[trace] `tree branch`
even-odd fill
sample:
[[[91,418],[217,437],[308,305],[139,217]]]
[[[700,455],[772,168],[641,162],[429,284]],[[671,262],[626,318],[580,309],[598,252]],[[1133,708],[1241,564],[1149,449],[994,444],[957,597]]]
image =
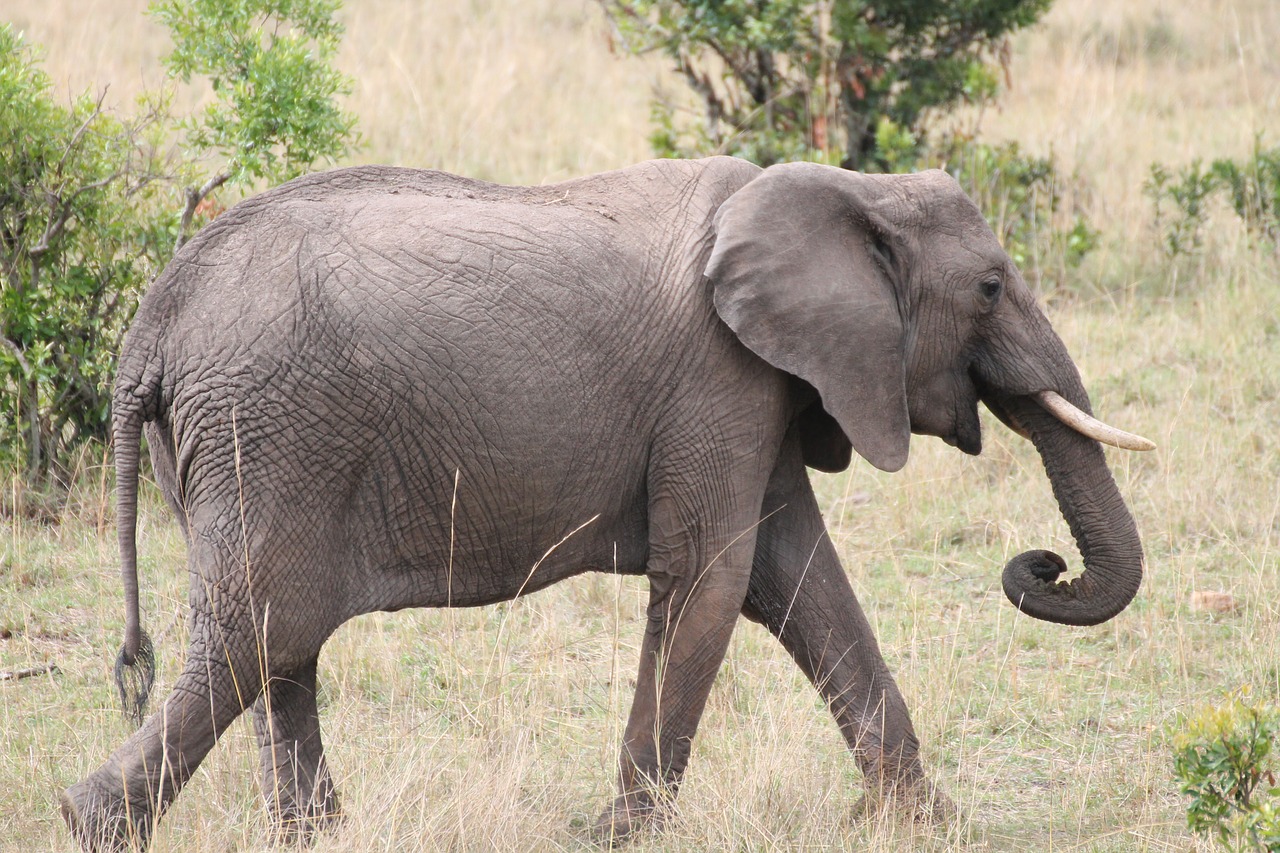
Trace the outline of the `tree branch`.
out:
[[[629,44],[610,9],[616,10],[626,17],[636,22],[639,28],[649,34],[651,39],[656,36],[658,41],[668,41],[673,37],[671,32],[638,12],[632,4],[618,0],[597,0],[605,14],[618,41],[625,46],[628,51],[635,55],[641,55],[652,51],[663,45],[653,43],[636,48]]]
[[[10,351],[17,361],[22,370],[25,378],[32,376],[32,369],[29,363],[26,359],[20,347],[7,337],[0,336],[0,345],[2,345]]]
[[[91,125],[102,113],[102,107],[108,87],[104,87],[99,94],[95,107],[73,134],[66,147],[54,171],[57,176],[61,177],[66,161],[78,146],[81,139]]]
[[[699,72],[686,52],[682,50],[677,59],[678,69],[685,77],[689,85],[704,101],[706,108],[706,121],[708,136],[718,147],[720,143],[720,123],[724,116],[724,106],[713,85],[708,74]]]
[[[64,199],[57,193],[52,191],[47,194],[50,208],[50,220],[39,242],[27,252],[34,263],[51,248],[50,244],[64,231],[67,223],[72,217],[72,209],[75,201],[85,193],[101,189],[122,177],[126,172],[118,171],[106,177],[83,186],[74,191],[69,198]]]
[[[231,178],[231,174],[223,172],[212,177],[198,189],[190,188],[186,190],[186,205],[183,212],[173,252],[175,255],[189,239],[188,232],[197,207],[206,197]]]

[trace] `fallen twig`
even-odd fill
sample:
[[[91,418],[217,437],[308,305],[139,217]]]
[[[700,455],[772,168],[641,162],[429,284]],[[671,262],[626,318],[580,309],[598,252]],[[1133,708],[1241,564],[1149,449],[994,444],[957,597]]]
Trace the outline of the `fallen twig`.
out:
[[[13,671],[0,671],[0,681],[15,680],[49,674],[60,674],[60,669],[54,664],[48,664],[43,666]]]

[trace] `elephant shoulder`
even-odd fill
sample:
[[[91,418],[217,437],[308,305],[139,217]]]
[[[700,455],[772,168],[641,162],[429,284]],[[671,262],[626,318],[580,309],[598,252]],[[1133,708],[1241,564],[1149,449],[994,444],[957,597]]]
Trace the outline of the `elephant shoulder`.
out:
[[[685,204],[710,198],[715,205],[750,182],[763,170],[747,160],[722,155],[699,159],[653,159],[619,169],[532,189],[543,197],[584,200],[589,198],[642,201]]]
[[[764,171],[761,167],[749,161],[740,158],[724,155],[717,155],[690,162],[700,165],[704,175],[714,181],[728,184],[733,186],[735,191],[756,178]]]

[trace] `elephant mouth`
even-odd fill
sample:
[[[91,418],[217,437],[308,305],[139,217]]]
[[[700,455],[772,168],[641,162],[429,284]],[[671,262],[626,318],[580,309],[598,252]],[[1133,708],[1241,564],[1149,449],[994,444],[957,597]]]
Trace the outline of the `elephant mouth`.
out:
[[[963,411],[957,413],[956,428],[951,432],[939,437],[948,445],[954,447],[969,455],[980,455],[982,451],[982,444],[981,425],[975,400]]]
[[[943,382],[933,383],[931,388],[923,389],[909,399],[910,425],[913,433],[938,437],[945,443],[969,455],[980,455],[982,448],[981,422],[978,414],[979,390],[972,376],[950,375]]]
[[[939,436],[947,444],[960,450],[968,455],[980,455],[983,449],[981,423],[978,411],[979,391],[972,379],[964,387],[953,407],[950,431]]]
[[[977,411],[976,402],[966,410],[957,410],[950,429],[944,431],[912,423],[912,431],[917,434],[936,436],[949,446],[956,448],[969,455],[980,455],[982,450],[981,426]]]
[[[1002,423],[1013,432],[1024,438],[1030,439],[1030,435],[1026,428],[1021,425],[1011,411],[1008,405],[1008,395],[1002,395],[995,392],[990,387],[984,387],[979,379],[979,397],[987,409]]]

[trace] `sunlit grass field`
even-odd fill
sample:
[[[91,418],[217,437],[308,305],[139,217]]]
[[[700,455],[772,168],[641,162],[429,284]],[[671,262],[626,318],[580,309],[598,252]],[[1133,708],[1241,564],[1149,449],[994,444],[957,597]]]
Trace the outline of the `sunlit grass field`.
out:
[[[1077,203],[1101,232],[1098,250],[1045,298],[1048,314],[1077,361],[1098,413],[1159,443],[1154,454],[1107,453],[1145,539],[1149,575],[1136,601],[1115,620],[1093,629],[1046,625],[1018,615],[1000,593],[999,571],[1010,555],[1045,546],[1079,561],[1033,447],[987,418],[984,456],[970,459],[932,439],[916,438],[906,470],[887,476],[858,461],[847,474],[814,477],[845,565],[907,699],[930,771],[962,809],[955,825],[931,829],[854,819],[862,782],[829,714],[798,670],[764,629],[742,622],[710,699],[672,825],[637,840],[633,850],[931,850],[1182,851],[1211,848],[1189,836],[1171,764],[1170,744],[1184,714],[1247,684],[1256,696],[1280,699],[1280,435],[1280,285],[1274,248],[1253,246],[1224,210],[1213,213],[1203,253],[1171,262],[1162,255],[1142,187],[1150,164],[1246,155],[1256,134],[1280,144],[1280,5],[1270,1],[1059,0],[1045,22],[1013,41],[1010,91],[981,118],[984,135],[1053,155],[1082,178]],[[586,829],[612,796],[616,757],[637,667],[645,584],[598,574],[496,608],[369,615],[344,626],[321,654],[321,722],[347,819],[315,845],[316,851],[587,849]],[[366,143],[357,160],[443,168],[493,180],[540,183],[628,164],[647,156],[647,102],[654,85],[672,86],[658,62],[613,56],[601,13],[582,0],[351,1],[341,13],[348,26],[340,65],[358,81],[352,100]],[[0,671],[56,664],[57,674],[0,682],[0,850],[71,850],[57,807],[57,792],[98,766],[127,733],[109,676],[124,624],[110,476],[100,451],[86,454],[67,506],[46,506],[7,478],[0,555]],[[2,14],[47,48],[47,69],[66,92],[110,83],[109,101],[125,106],[140,89],[158,84],[165,36],[134,1],[10,0]],[[257,747],[246,718],[228,732],[158,828],[155,851],[261,849],[269,835],[257,779]],[[144,617],[162,657],[161,692],[178,672],[186,640],[184,546],[157,493],[146,489],[139,534]],[[1220,613],[1194,606],[1202,592],[1228,592],[1235,607]]]

